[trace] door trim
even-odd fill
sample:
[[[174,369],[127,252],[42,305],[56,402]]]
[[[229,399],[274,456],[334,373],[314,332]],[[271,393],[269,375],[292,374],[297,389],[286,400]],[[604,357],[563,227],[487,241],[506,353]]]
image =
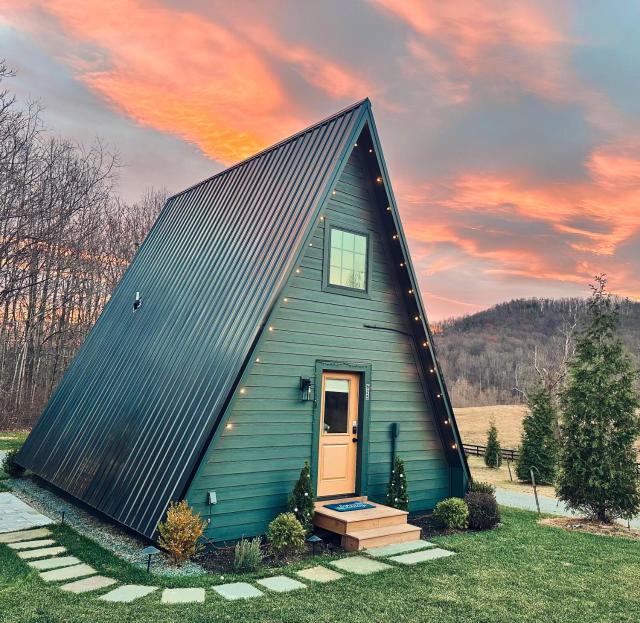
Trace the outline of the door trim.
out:
[[[319,447],[321,412],[321,406],[322,376],[324,372],[360,373],[360,380],[358,414],[358,446],[356,460],[356,471],[355,496],[362,496],[367,495],[369,451],[370,405],[371,383],[371,364],[355,362],[330,360],[317,360],[315,366],[315,375],[314,384],[315,390],[312,428],[311,463],[311,469],[312,489],[317,500]],[[367,396],[366,388],[368,384],[369,391]]]

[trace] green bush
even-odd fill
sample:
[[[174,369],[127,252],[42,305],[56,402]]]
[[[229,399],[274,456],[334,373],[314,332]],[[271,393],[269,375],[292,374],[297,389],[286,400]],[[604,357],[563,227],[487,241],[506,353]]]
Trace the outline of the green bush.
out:
[[[261,537],[256,537],[250,540],[242,538],[235,546],[233,567],[235,572],[249,572],[256,571],[261,565],[263,556],[261,547],[262,541]]]
[[[19,465],[15,462],[15,458],[18,453],[18,449],[14,448],[7,451],[3,459],[2,464],[2,468],[5,473],[10,476],[16,478],[21,477],[24,473],[25,469]]]
[[[451,530],[462,530],[466,529],[469,515],[469,510],[466,503],[463,499],[453,497],[440,501],[436,506],[434,512],[434,517],[438,520],[443,523],[445,527]]]
[[[270,553],[278,557],[284,557],[299,554],[303,552],[305,547],[305,531],[302,525],[293,513],[282,513],[269,523],[266,534]]]
[[[310,466],[308,461],[305,461],[298,480],[288,500],[288,510],[294,513],[299,522],[300,522],[308,535],[313,526],[314,506],[313,496],[310,473]]]
[[[495,486],[490,483],[486,482],[471,480],[468,487],[468,492],[473,493],[485,493],[494,496],[496,491]]]
[[[466,494],[464,499],[468,508],[468,527],[475,530],[486,530],[494,527],[500,520],[500,516],[496,498],[491,494],[483,492],[471,492]]]

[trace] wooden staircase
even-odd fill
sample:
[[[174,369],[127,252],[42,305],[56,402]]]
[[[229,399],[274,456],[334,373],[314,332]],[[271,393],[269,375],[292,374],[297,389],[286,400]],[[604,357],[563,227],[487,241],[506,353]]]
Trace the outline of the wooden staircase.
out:
[[[420,539],[422,529],[407,523],[407,512],[372,502],[365,496],[344,499],[316,501],[315,506],[314,525],[318,527],[341,535],[341,543],[343,548],[348,551],[353,551]],[[374,508],[344,512],[340,512],[325,508],[326,504],[362,501],[374,506]]]

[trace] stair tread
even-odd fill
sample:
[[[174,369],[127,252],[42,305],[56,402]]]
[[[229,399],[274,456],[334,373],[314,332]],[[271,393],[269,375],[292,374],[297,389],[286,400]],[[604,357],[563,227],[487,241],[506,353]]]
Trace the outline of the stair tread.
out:
[[[370,529],[362,530],[350,531],[346,533],[346,536],[360,540],[365,540],[378,537],[387,536],[395,534],[401,534],[414,531],[420,531],[420,527],[409,524],[396,524],[398,525],[393,525]]]
[[[405,511],[367,501],[367,503],[374,505],[375,508],[344,512],[341,512],[326,508],[324,505],[331,502],[324,501],[322,502],[317,502],[315,508],[315,513],[327,516],[346,524],[369,520],[373,520],[382,518],[408,515],[407,511]],[[343,502],[352,500],[342,500]]]

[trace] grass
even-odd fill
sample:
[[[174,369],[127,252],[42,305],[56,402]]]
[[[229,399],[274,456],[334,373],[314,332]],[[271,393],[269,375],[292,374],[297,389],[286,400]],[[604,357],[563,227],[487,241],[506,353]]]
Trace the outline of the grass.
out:
[[[530,484],[522,483],[517,480],[515,471],[516,467],[514,463],[511,464],[511,470],[513,481],[510,478],[507,464],[505,460],[500,468],[489,468],[485,465],[483,457],[468,456],[468,462],[474,480],[478,481],[489,482],[497,487],[525,493],[534,494],[533,488]],[[547,485],[537,485],[539,495],[550,497],[555,497],[555,490],[553,486]]]
[[[4,451],[20,447],[24,442],[29,433],[29,430],[20,430],[16,431],[0,431],[0,451]]]
[[[139,621],[194,623],[221,621],[344,623],[369,621],[441,623],[479,621],[486,623],[508,623],[543,620],[552,623],[610,622],[629,623],[640,620],[640,549],[628,540],[573,532],[537,525],[535,514],[504,508],[504,527],[490,532],[457,534],[433,539],[439,544],[457,552],[457,556],[407,568],[396,568],[367,577],[349,576],[332,584],[312,586],[302,592],[270,594],[255,600],[226,602],[209,589],[206,604],[162,606],[158,592],[131,604],[105,604],[88,595],[70,595],[40,581],[36,574],[6,546],[0,546],[0,621],[16,623],[53,623],[66,621],[99,623]],[[145,572],[135,569],[65,527],[56,527],[56,537],[72,551],[103,572],[124,581],[147,583],[148,577]]]

